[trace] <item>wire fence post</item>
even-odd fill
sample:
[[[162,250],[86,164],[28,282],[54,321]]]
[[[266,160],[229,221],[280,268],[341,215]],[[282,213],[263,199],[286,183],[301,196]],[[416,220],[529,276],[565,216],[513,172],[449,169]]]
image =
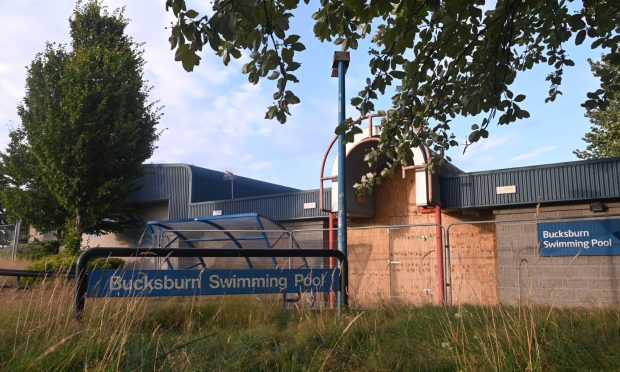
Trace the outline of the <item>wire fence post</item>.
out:
[[[12,251],[12,259],[13,261],[17,260],[18,251],[19,247],[19,238],[21,227],[21,220],[17,220],[14,230],[14,235]]]

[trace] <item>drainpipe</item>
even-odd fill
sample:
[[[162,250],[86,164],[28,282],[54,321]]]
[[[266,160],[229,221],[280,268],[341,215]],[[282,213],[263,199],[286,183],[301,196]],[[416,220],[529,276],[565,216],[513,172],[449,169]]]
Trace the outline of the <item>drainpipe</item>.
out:
[[[436,236],[436,248],[437,264],[438,286],[438,302],[440,306],[445,306],[445,283],[444,270],[443,247],[442,226],[441,209],[440,205],[435,205],[435,208],[422,209],[420,212],[422,214],[435,214]]]
[[[437,262],[438,268],[439,290],[439,300],[440,306],[445,306],[445,300],[444,263],[443,252],[442,229],[441,209],[440,205],[436,205],[435,208],[436,238]]]

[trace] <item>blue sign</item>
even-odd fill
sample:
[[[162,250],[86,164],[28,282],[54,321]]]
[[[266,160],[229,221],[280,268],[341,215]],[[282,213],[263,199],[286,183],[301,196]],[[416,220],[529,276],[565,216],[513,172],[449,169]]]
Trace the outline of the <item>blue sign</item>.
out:
[[[146,296],[150,297],[169,296],[244,294],[290,293],[303,292],[326,292],[339,289],[340,269],[246,269],[244,270],[92,270],[88,276],[87,297],[129,297]]]
[[[592,256],[620,255],[620,220],[616,219],[608,219],[606,220],[592,220],[561,222],[538,223],[538,232],[539,250],[541,256],[573,256],[577,255]]]

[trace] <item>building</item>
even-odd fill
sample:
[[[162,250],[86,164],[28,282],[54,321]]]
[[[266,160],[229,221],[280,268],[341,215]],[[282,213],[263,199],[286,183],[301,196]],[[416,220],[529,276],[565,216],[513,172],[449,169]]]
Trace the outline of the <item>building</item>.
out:
[[[618,305],[620,290],[620,223],[620,157],[470,173],[465,173],[449,165],[432,174],[424,168],[425,159],[375,188],[374,195],[358,198],[350,191],[349,201],[353,211],[349,217],[348,250],[350,265],[350,301],[357,306],[373,306],[381,302],[395,302],[411,304],[438,303],[510,304],[535,303],[563,306]],[[241,177],[226,178],[224,173],[182,164],[149,165],[144,188],[134,197],[143,220],[168,220],[248,213],[258,213],[279,223],[291,232],[302,247],[328,247],[329,213],[325,204],[332,199],[332,188],[302,191]],[[134,246],[138,243],[136,232],[90,238],[89,245]],[[348,150],[351,170],[359,161],[359,151],[366,151],[354,142]],[[352,188],[353,176],[348,178],[348,188]]]

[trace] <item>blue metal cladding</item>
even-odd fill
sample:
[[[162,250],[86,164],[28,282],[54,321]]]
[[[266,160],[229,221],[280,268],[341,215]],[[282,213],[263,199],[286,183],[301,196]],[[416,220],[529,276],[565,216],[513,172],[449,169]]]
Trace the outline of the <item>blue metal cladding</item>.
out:
[[[264,216],[267,216],[274,220],[286,220],[320,218],[327,217],[327,213],[320,210],[319,190],[311,190],[292,193],[271,195],[267,195],[258,197],[197,203],[189,205],[189,217],[212,216],[214,211],[220,211],[223,215],[247,213],[258,213]],[[331,200],[331,190],[324,190],[324,200],[328,202]]]
[[[191,173],[187,166],[180,164],[154,164],[150,165],[145,165],[145,175],[142,181],[143,187],[133,195],[132,200],[139,203],[163,200],[169,200],[169,218],[173,219],[182,218],[187,216],[187,206],[189,202],[190,194],[189,185],[191,181]]]
[[[441,203],[444,208],[465,208],[528,205],[539,203],[551,203],[594,200],[620,198],[620,158],[601,159],[582,161],[482,172],[469,173],[440,179]],[[497,194],[497,187],[515,185],[516,193]]]
[[[234,175],[234,181],[224,179],[225,173],[189,165],[192,175],[192,192],[191,203],[219,200],[232,199],[232,195],[236,199],[272,194],[277,194],[294,192],[299,190],[297,189],[261,181]],[[231,181],[233,184],[231,188]]]
[[[243,177],[235,176],[233,185],[231,189],[231,181],[224,179],[224,173],[185,164],[147,164],[145,168],[145,175],[142,181],[143,187],[131,197],[133,201],[140,203],[163,200],[169,200],[169,219],[187,218],[191,203],[217,200],[230,199],[233,188],[235,199],[254,197],[271,194],[289,193],[299,191],[296,189]]]

